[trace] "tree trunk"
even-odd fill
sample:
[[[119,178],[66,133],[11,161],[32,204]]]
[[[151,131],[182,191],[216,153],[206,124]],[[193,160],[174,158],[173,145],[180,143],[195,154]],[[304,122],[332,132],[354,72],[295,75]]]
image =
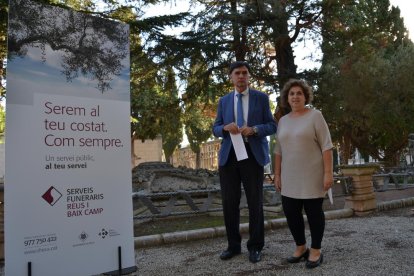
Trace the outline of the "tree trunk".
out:
[[[196,153],[196,169],[199,169],[201,166],[201,153],[202,152],[198,151]]]
[[[296,66],[294,61],[293,50],[291,44],[290,37],[286,34],[280,34],[276,39],[275,44],[276,54],[277,68],[279,80],[279,88],[283,88],[284,84],[291,78],[296,78]]]
[[[273,41],[276,53],[277,70],[278,74],[279,82],[279,89],[283,88],[284,84],[291,78],[296,77],[296,67],[294,59],[293,51],[291,43],[292,43],[291,39],[289,35],[288,24],[289,17],[286,11],[285,4],[281,1],[274,1],[272,7],[272,13],[276,19],[270,22],[270,26],[273,32]]]
[[[352,146],[351,143],[351,139],[350,135],[344,134],[344,135],[340,144],[340,158],[341,164],[347,164],[349,158],[350,159],[351,157],[351,150]]]
[[[172,164],[172,155],[168,155],[170,156],[165,155],[166,163],[171,164]]]
[[[235,56],[237,61],[244,61],[245,59],[246,54],[247,50],[246,46],[247,36],[247,30],[246,26],[241,25],[239,21],[240,15],[238,15],[237,6],[237,0],[232,0],[230,4],[231,4],[231,12],[234,16],[233,17],[232,23],[233,45],[232,45]],[[241,32],[240,30],[241,27]]]

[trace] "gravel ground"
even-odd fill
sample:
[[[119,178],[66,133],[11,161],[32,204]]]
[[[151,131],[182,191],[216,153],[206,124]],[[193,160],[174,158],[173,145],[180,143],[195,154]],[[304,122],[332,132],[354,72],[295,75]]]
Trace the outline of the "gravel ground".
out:
[[[414,275],[414,206],[378,212],[365,217],[354,217],[327,221],[323,244],[324,262],[320,267],[310,270],[305,268],[304,261],[297,264],[288,264],[283,260],[293,252],[294,245],[288,229],[284,228],[266,232],[265,245],[261,262],[252,265],[248,260],[248,251],[244,248],[242,254],[224,262],[219,259],[219,254],[226,246],[225,238],[209,239],[156,247],[136,249],[137,271],[129,276],[193,275],[244,275],[326,275],[332,276],[365,275],[374,275],[378,276],[387,275]],[[0,275],[4,275],[4,263],[0,263]],[[306,230],[308,240],[310,233]],[[246,243],[246,236],[242,241]]]
[[[134,275],[297,275],[301,274],[316,275],[414,275],[414,222],[414,214],[413,207],[407,207],[383,212],[377,212],[365,217],[356,217],[327,221],[323,244],[324,262],[322,266],[311,270],[305,268],[304,262],[296,264],[288,264],[283,260],[293,252],[294,246],[289,230],[285,228],[266,232],[265,247],[263,251],[262,261],[256,264],[251,264],[248,260],[248,254],[247,249],[243,248],[243,253],[226,262],[219,259],[219,254],[226,246],[225,238],[211,239],[150,248],[137,249],[136,254],[138,271]],[[308,240],[310,240],[310,232],[306,230]],[[246,243],[246,236],[242,241]]]

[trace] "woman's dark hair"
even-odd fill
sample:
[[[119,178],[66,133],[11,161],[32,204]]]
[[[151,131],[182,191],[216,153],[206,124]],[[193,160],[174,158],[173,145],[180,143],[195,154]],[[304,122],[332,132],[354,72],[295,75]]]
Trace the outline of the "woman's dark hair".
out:
[[[313,94],[311,86],[304,80],[296,79],[290,79],[284,86],[280,94],[281,99],[280,102],[282,107],[286,108],[290,108],[290,106],[288,102],[288,96],[289,90],[293,87],[297,86],[302,88],[305,98],[305,105],[311,103],[313,99]]]

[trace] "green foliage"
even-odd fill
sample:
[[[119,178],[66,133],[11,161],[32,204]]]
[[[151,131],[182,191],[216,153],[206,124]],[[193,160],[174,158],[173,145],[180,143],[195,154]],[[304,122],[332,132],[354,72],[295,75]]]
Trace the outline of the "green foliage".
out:
[[[6,59],[7,53],[7,28],[8,6],[8,0],[0,0],[0,62],[2,62]],[[4,70],[2,64],[0,64],[0,81],[4,80],[6,76],[6,70]],[[5,93],[5,88],[3,85],[3,81],[0,85],[0,100],[4,97]]]
[[[205,118],[205,115],[201,106],[194,106],[196,105],[186,108],[186,119],[185,129],[191,148],[195,153],[199,153],[201,144],[211,137],[212,118],[209,120]]]
[[[180,101],[178,97],[178,91],[175,80],[175,74],[171,66],[164,71],[149,59],[142,49],[138,35],[131,35],[131,115],[135,119],[132,123],[133,136],[143,140],[148,139],[153,139],[160,133],[163,139],[163,148],[167,161],[182,140],[182,129]]]
[[[180,102],[178,96],[178,90],[176,85],[175,74],[172,67],[168,67],[165,73],[165,79],[163,80],[164,86],[163,90],[165,91],[166,101],[165,112],[161,114],[161,120],[160,124],[161,128],[161,133],[163,140],[163,148],[166,160],[169,161],[176,148],[178,147],[182,140],[183,133],[182,132],[181,113]]]
[[[413,130],[414,118],[408,114],[413,111],[413,103],[410,97],[414,97],[414,87],[410,79],[410,72],[414,67],[413,45],[407,38],[405,29],[397,9],[388,10],[389,0],[379,1],[360,1],[357,5],[351,1],[337,1],[342,5],[327,9],[324,28],[325,40],[322,47],[324,51],[324,58],[320,72],[319,87],[315,99],[315,105],[321,109],[327,119],[334,140],[341,145],[342,156],[346,161],[355,146],[363,154],[368,154],[389,164],[396,164],[400,153],[406,145],[408,134]],[[332,1],[326,1],[328,6]]]
[[[211,110],[214,108],[211,100],[212,99],[205,95],[211,95],[214,88],[210,83],[209,78],[206,61],[200,53],[191,56],[191,64],[189,73],[187,77],[187,85],[184,104],[184,119],[185,131],[192,150],[196,155],[196,167],[200,168],[200,145],[212,136],[211,130],[214,117],[212,116],[213,112]]]

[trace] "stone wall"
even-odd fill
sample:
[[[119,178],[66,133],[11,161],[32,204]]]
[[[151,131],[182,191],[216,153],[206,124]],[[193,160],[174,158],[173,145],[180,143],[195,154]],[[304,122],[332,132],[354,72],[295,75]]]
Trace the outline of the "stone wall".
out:
[[[152,193],[165,192],[174,192],[180,190],[192,190],[215,189],[219,189],[218,175],[218,171],[210,171],[206,169],[201,169],[195,170],[190,168],[180,167],[173,167],[172,165],[165,162],[145,162],[133,168],[132,172],[133,192],[140,192]]]

